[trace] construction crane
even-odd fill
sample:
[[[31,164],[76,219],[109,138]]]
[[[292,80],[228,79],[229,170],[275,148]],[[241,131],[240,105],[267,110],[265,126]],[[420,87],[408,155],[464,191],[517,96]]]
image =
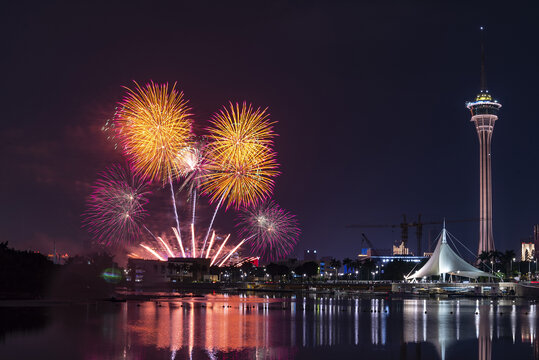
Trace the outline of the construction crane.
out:
[[[377,256],[379,255],[377,251],[374,247],[374,246],[370,240],[369,240],[365,234],[366,233],[362,233],[362,244],[361,246],[363,249],[365,241],[367,243],[371,250],[372,255]]]
[[[407,221],[406,215],[403,213],[403,222],[396,224],[389,224],[367,225],[360,225],[354,224],[346,226],[346,228],[393,228],[391,229],[400,228],[401,230],[401,240],[404,244],[405,247],[407,247],[408,237],[409,228],[415,227],[416,232],[417,244],[417,255],[421,257],[422,251],[422,242],[423,226],[432,225],[439,225],[443,224],[443,221],[437,221],[421,222],[421,214],[418,214],[417,221],[413,221],[411,222]],[[477,219],[462,219],[460,220],[452,220],[444,221],[447,223],[472,222],[480,221]]]

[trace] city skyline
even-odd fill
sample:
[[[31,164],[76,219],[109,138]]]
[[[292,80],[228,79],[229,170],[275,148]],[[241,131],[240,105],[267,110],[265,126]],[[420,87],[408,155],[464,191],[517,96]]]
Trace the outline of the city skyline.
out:
[[[474,219],[479,211],[477,199],[477,146],[463,103],[477,91],[479,63],[478,26],[487,26],[489,84],[504,105],[503,121],[499,123],[493,150],[494,237],[497,249],[519,249],[521,239],[529,237],[538,218],[537,153],[533,135],[539,128],[528,102],[534,97],[538,75],[531,71],[539,58],[538,50],[530,46],[537,28],[530,12],[524,14],[516,7],[470,5],[465,13],[458,4],[430,5],[419,9],[400,4],[387,9],[379,5],[353,4],[330,5],[318,3],[250,6],[237,10],[223,6],[209,10],[202,5],[178,6],[167,10],[139,4],[128,8],[113,4],[105,11],[83,4],[38,6],[30,12],[21,4],[10,4],[10,16],[3,23],[9,33],[17,33],[7,41],[8,56],[0,61],[8,71],[4,93],[3,163],[6,169],[1,178],[5,189],[2,200],[7,211],[2,220],[3,240],[20,249],[51,249],[54,240],[60,252],[78,253],[89,236],[80,226],[84,203],[97,173],[121,158],[99,128],[111,118],[125,86],[137,81],[177,82],[193,103],[202,126],[223,102],[246,100],[258,106],[268,106],[272,119],[278,120],[276,146],[282,170],[273,195],[277,202],[297,215],[302,234],[294,253],[300,257],[304,249],[316,248],[321,256],[351,257],[361,250],[361,231],[345,228],[351,223],[399,223],[403,213],[410,219],[420,214],[425,221]],[[480,234],[477,222],[451,224],[451,231],[469,246],[475,248]],[[400,230],[368,230],[369,239],[387,249],[400,237]],[[228,211],[216,221],[217,228],[233,232],[234,214]],[[424,229],[424,246],[438,234],[439,227]],[[155,194],[151,206],[169,206]],[[204,204],[200,213],[209,218],[212,210]],[[163,217],[162,222],[174,226],[174,218]],[[96,15],[104,21],[100,25],[94,21]],[[413,234],[409,247],[415,249]],[[515,119],[524,123],[517,129]],[[121,23],[133,24],[127,29]]]

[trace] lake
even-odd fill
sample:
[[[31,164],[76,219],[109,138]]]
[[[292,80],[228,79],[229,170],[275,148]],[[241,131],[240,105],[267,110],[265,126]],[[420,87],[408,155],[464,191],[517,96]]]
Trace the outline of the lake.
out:
[[[408,299],[307,296],[267,295],[208,294],[204,297],[192,297],[161,299],[157,301],[130,301],[122,303],[103,302],[83,304],[44,306],[0,306],[0,359],[265,359],[460,359],[539,359],[539,346],[537,340],[537,314],[535,302],[530,300],[446,299]]]

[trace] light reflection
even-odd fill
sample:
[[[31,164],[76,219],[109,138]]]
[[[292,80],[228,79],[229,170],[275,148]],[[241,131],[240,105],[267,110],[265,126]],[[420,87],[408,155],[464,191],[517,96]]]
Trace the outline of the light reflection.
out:
[[[201,354],[198,349],[203,349],[205,358],[222,358],[221,353],[251,349],[253,358],[286,358],[288,355],[279,355],[278,351],[289,351],[296,343],[300,347],[335,346],[346,344],[357,346],[368,343],[377,346],[388,346],[398,342],[419,344],[406,351],[415,351],[418,358],[425,349],[420,344],[424,342],[432,343],[439,359],[445,359],[447,351],[459,342],[477,338],[478,360],[491,360],[494,339],[505,338],[532,345],[531,351],[537,352],[536,329],[537,314],[534,302],[520,308],[513,301],[467,300],[435,300],[419,299],[389,300],[377,298],[363,300],[359,298],[349,299],[317,298],[301,297],[285,300],[273,297],[227,296],[212,295],[206,298],[156,302],[142,302],[139,307],[132,303],[124,304],[121,320],[127,330],[126,340],[121,343],[138,342],[159,348],[168,348],[170,359],[199,358]],[[129,346],[122,346],[122,358],[131,358]],[[517,335],[520,328],[521,338]]]

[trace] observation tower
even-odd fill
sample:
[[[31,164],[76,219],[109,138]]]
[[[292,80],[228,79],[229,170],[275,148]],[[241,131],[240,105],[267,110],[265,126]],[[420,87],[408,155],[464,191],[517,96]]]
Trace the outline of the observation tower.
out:
[[[492,135],[495,123],[498,118],[498,113],[502,105],[494,99],[487,89],[485,71],[485,62],[484,27],[480,28],[482,37],[481,46],[481,88],[479,93],[472,102],[466,102],[466,106],[471,112],[471,120],[475,125],[479,141],[480,199],[479,238],[478,255],[485,251],[494,251],[495,247],[492,232],[492,196],[491,163],[491,147]]]

